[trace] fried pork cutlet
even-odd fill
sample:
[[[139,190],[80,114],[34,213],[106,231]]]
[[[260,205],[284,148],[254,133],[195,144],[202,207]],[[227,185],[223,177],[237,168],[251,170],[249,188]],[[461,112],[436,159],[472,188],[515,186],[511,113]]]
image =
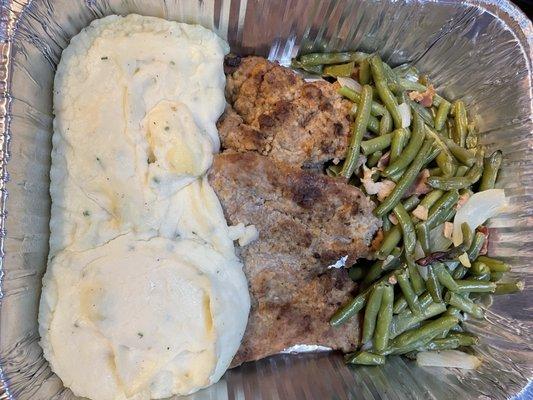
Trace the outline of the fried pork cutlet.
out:
[[[218,127],[223,147],[239,152],[254,151],[280,161],[284,161],[296,166],[319,166],[330,160],[337,158],[344,158],[350,135],[349,111],[351,104],[337,93],[335,85],[325,81],[307,82],[291,70],[259,57],[247,57],[242,60],[237,68],[227,76],[226,96],[230,105],[219,122]]]
[[[259,232],[258,240],[240,249],[240,254],[249,283],[252,307],[246,332],[240,349],[234,360],[234,365],[271,355],[295,344],[318,344],[346,351],[353,349],[360,339],[356,318],[339,328],[330,327],[328,320],[338,307],[349,299],[355,288],[345,269],[327,269],[340,258],[347,256],[347,265],[351,265],[356,259],[371,256],[370,244],[381,222],[372,214],[374,205],[359,189],[342,181],[252,152],[219,154],[215,158],[209,179],[220,200],[229,224],[254,224]]]

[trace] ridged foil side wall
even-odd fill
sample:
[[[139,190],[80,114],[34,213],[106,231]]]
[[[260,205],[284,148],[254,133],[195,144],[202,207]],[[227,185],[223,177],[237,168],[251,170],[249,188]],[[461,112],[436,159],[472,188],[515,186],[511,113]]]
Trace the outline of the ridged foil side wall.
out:
[[[70,399],[74,397],[50,370],[39,347],[36,319],[41,280],[46,265],[50,200],[48,195],[52,121],[51,96],[54,71],[62,50],[72,36],[94,19],[113,13],[136,13],[202,24],[228,39],[235,53],[263,55],[286,64],[298,51],[352,49],[379,51],[389,63],[412,62],[434,79],[439,89],[450,98],[465,98],[471,114],[476,116],[485,143],[491,148],[502,148],[505,156],[500,185],[505,188],[512,205],[508,212],[491,223],[490,252],[507,260],[526,281],[526,290],[519,295],[498,297],[487,314],[487,322],[471,321],[470,325],[484,340],[474,351],[484,360],[481,370],[468,372],[432,368],[420,368],[408,360],[393,358],[382,368],[351,368],[344,365],[340,355],[330,353],[281,355],[230,370],[217,385],[190,397],[196,399],[496,399],[515,396],[528,397],[525,387],[533,375],[532,311],[533,241],[533,133],[531,67],[533,32],[530,21],[507,1],[445,1],[193,0],[188,1],[124,0],[2,0],[1,5],[0,36],[0,83],[3,96],[0,100],[0,227],[3,258],[0,313],[0,399]]]

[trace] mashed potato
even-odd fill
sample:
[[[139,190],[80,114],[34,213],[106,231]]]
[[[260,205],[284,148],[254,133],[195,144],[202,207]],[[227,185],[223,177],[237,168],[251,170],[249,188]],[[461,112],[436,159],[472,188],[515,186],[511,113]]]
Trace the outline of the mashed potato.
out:
[[[250,303],[246,280],[234,251],[233,240],[245,241],[251,230],[228,227],[219,202],[205,175],[220,144],[215,123],[225,107],[223,59],[228,50],[227,44],[210,31],[201,27],[134,15],[126,17],[111,16],[95,21],[74,38],[64,51],[56,75],[54,89],[54,108],[55,112],[51,176],[52,209],[49,265],[44,278],[39,318],[41,344],[53,370],[76,395],[101,400],[162,398],[177,394],[188,394],[217,381],[225,371],[238,348],[246,326]]]

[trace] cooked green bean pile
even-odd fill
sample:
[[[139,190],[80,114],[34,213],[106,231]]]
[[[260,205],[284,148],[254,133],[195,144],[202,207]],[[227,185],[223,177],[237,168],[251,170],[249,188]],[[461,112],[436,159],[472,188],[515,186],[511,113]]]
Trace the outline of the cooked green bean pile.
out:
[[[449,231],[458,208],[475,192],[494,188],[503,155],[499,150],[486,157],[478,139],[474,124],[469,122],[464,101],[450,101],[435,93],[433,85],[412,66],[407,65],[391,68],[377,55],[357,52],[306,54],[293,61],[293,67],[329,78],[349,77],[354,80],[339,79],[339,93],[354,103],[352,109],[353,129],[346,157],[342,164],[330,166],[326,171],[330,175],[345,179],[358,186],[376,201],[375,215],[383,220],[383,239],[371,267],[352,266],[349,270],[350,278],[360,282],[361,292],[336,312],[330,320],[331,325],[339,326],[363,310],[362,336],[359,350],[345,358],[349,364],[382,365],[387,355],[411,355],[417,351],[454,349],[479,343],[477,337],[465,332],[462,323],[467,315],[474,318],[484,318],[484,310],[479,304],[480,294],[509,294],[523,289],[523,282],[497,283],[510,268],[506,263],[481,254],[487,239],[486,229],[477,226],[473,231],[466,222],[461,224],[462,242],[454,246]],[[363,176],[370,169],[372,183],[391,189],[382,193],[367,191]],[[435,230],[444,232],[441,236],[450,239],[443,248],[436,249],[431,236]],[[357,167],[362,157],[366,160],[361,169]],[[416,191],[421,182],[424,190]]]

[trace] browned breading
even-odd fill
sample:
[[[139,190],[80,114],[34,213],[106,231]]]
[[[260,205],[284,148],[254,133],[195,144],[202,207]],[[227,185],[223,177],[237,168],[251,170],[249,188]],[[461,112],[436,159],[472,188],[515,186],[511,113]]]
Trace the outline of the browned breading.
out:
[[[283,67],[259,57],[248,57],[241,60],[240,65],[227,76],[226,97],[231,105],[219,122],[218,126],[223,147],[239,152],[256,151],[280,161],[285,161],[298,166],[306,166],[319,165],[335,158],[343,158],[349,141],[350,131],[349,111],[351,103],[338,94],[334,85],[325,81],[306,82],[290,69]]]
[[[234,364],[267,356],[295,344],[319,344],[348,351],[359,341],[356,318],[341,328],[330,328],[328,321],[338,306],[348,300],[355,287],[344,270],[335,270],[326,268],[341,257],[348,256],[348,266],[358,258],[370,256],[370,244],[381,222],[372,213],[374,205],[359,189],[344,182],[251,152],[216,155],[209,179],[221,202],[229,224],[254,224],[259,232],[259,240],[240,249],[252,299],[252,308],[246,333]]]

